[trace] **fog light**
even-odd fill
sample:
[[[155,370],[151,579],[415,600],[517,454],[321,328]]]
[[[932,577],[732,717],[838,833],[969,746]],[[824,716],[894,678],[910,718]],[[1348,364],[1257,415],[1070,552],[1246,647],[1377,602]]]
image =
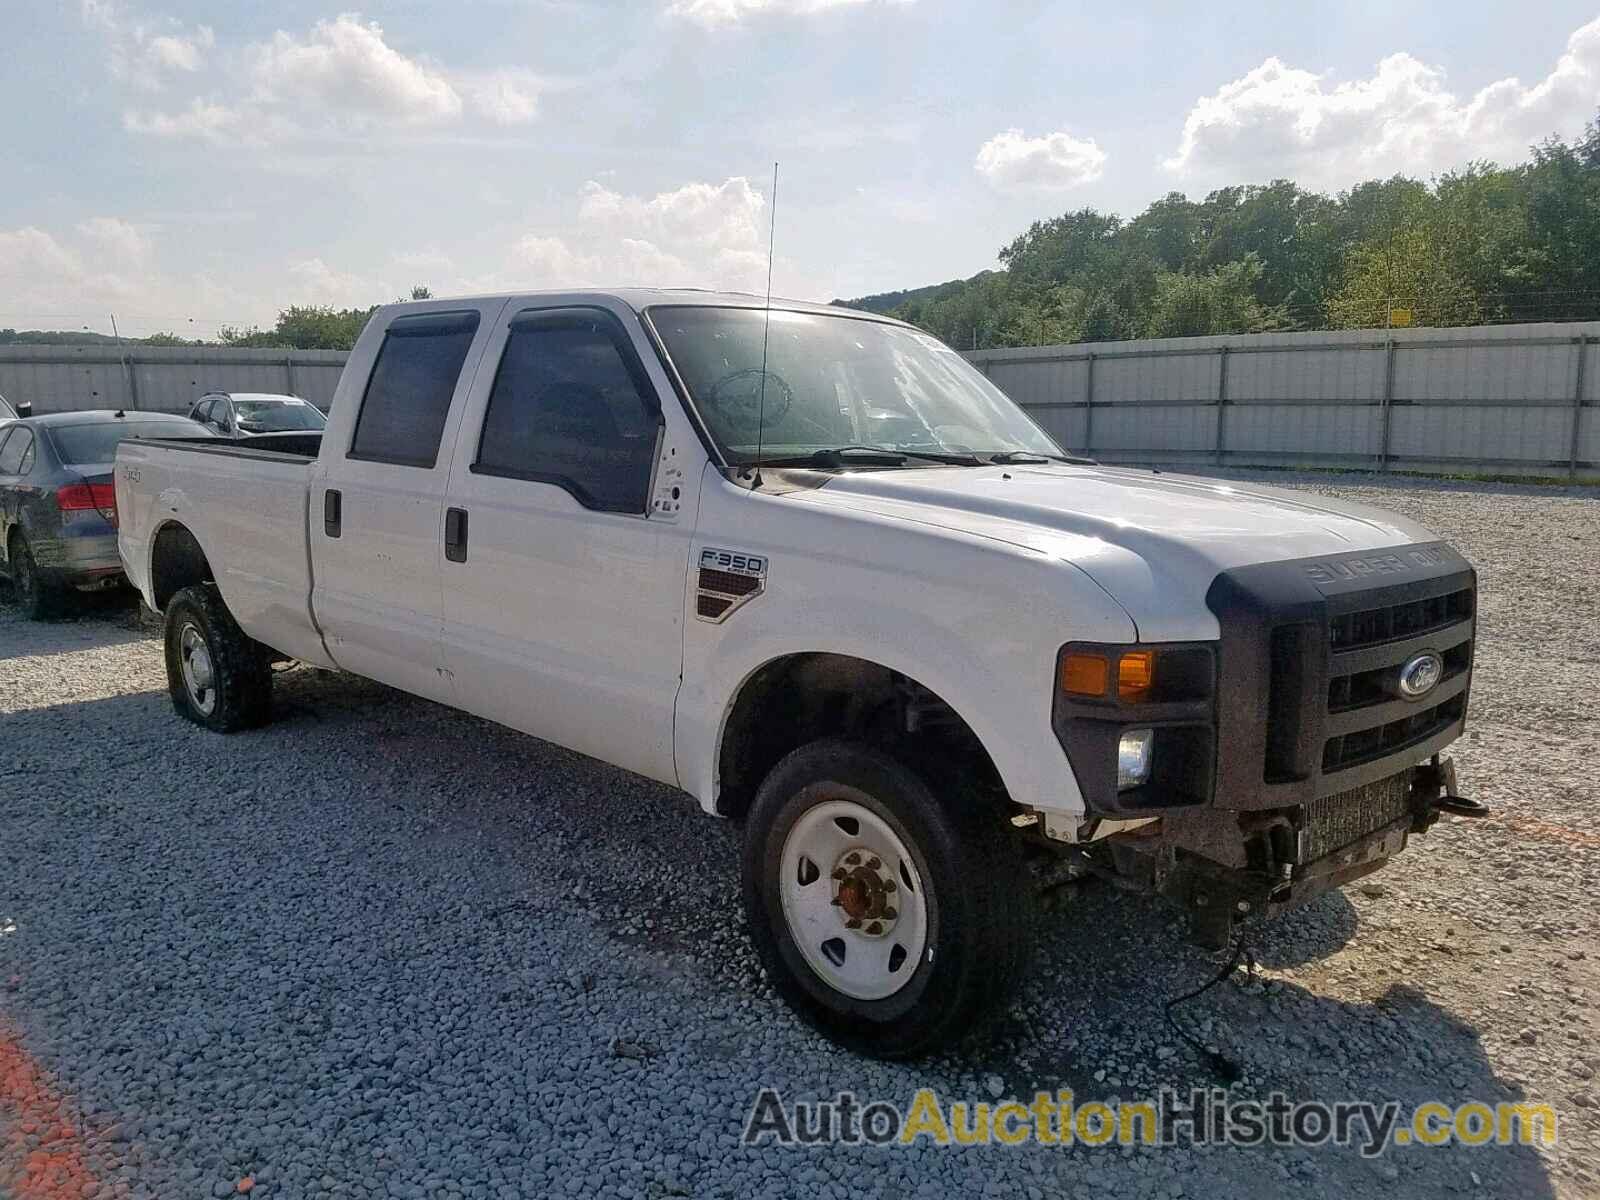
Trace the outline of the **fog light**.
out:
[[[1152,729],[1126,730],[1121,736],[1118,746],[1118,761],[1117,786],[1119,791],[1140,786],[1149,781],[1151,769],[1154,734]]]

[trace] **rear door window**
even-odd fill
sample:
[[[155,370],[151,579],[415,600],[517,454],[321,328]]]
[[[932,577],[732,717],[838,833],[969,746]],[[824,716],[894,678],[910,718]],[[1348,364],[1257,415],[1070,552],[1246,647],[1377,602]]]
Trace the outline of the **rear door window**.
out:
[[[364,395],[348,458],[430,469],[436,464],[442,436],[457,383],[479,321],[477,312],[421,315],[396,319],[387,330]]]
[[[659,426],[659,405],[641,364],[614,316],[596,309],[569,309],[526,313],[514,318],[491,393],[473,472],[555,484],[565,489],[584,505],[598,510],[642,513],[645,509]]]
[[[31,449],[33,438],[30,431],[19,427],[10,431],[9,436],[0,437],[0,475],[16,475],[21,473],[21,466],[25,453]]]
[[[192,426],[187,427],[180,421],[161,421],[116,420],[90,424],[60,425],[51,427],[50,435],[60,460],[69,465],[108,464],[114,461],[117,445],[125,438],[180,438],[193,436]]]

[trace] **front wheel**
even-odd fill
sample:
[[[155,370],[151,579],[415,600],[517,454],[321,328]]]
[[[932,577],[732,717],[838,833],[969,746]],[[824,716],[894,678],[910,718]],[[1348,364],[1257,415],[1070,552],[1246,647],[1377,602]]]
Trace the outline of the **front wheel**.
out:
[[[183,589],[167,604],[164,635],[165,655],[170,694],[177,713],[213,731],[228,733],[264,724],[270,714],[272,674],[268,650],[241,631],[213,584],[200,584]]]
[[[830,738],[802,747],[782,760],[763,783],[750,811],[743,857],[745,905],[754,943],[778,992],[804,1019],[840,1045],[875,1057],[906,1058],[937,1050],[960,1039],[982,1013],[1002,997],[1021,973],[1029,942],[1031,903],[1014,830],[992,806],[955,788],[936,794],[919,775],[881,749]]]

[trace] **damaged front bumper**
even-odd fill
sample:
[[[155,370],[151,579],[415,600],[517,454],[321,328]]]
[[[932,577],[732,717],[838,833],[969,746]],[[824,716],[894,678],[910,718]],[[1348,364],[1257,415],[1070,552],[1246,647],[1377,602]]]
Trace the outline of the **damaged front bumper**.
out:
[[[1164,896],[1189,912],[1195,941],[1211,948],[1226,945],[1236,921],[1274,917],[1317,896],[1373,872],[1406,847],[1409,836],[1427,831],[1444,812],[1463,817],[1485,817],[1489,809],[1458,794],[1453,762],[1435,755],[1430,761],[1369,784],[1288,809],[1247,811],[1207,809],[1178,813],[1071,848],[1083,867],[1126,888]]]

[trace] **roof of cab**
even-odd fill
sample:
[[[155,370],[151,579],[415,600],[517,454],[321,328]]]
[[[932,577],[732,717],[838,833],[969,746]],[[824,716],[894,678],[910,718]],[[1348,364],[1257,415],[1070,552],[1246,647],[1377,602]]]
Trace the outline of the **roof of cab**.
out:
[[[641,314],[651,307],[676,306],[699,306],[753,309],[764,309],[769,304],[765,295],[691,288],[663,288],[621,287],[600,288],[552,289],[493,293],[454,297],[436,297],[426,301],[404,301],[391,306],[397,310],[427,306],[435,312],[447,308],[450,301],[557,299],[579,305],[602,299],[619,300]],[[818,302],[795,300],[773,296],[770,303],[774,309],[871,320],[908,327],[902,321],[877,313]]]

